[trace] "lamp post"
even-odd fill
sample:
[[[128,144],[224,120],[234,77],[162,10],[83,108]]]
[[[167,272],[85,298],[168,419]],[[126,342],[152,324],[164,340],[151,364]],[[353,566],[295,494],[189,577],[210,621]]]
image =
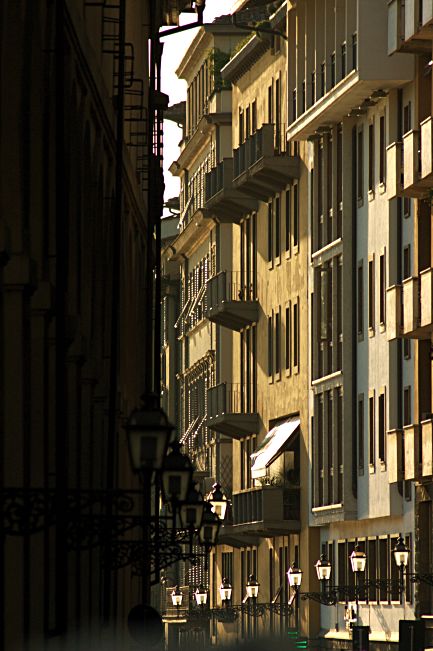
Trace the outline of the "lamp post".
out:
[[[295,627],[298,635],[299,633],[299,591],[301,586],[302,580],[302,570],[293,563],[289,569],[287,573],[288,580],[290,587],[295,590]]]
[[[255,574],[250,574],[249,577],[248,582],[246,586],[247,597],[253,601],[253,607],[254,629],[254,637],[258,636],[257,635],[257,614],[256,610],[257,606],[257,599],[259,591],[259,584],[254,575]]]
[[[181,605],[182,605],[183,595],[178,585],[173,589],[171,595],[173,606],[175,606],[177,610],[177,619],[179,619],[179,613]]]
[[[196,590],[194,594],[197,606],[203,611],[207,603],[208,595],[206,588],[201,584],[200,585]]]
[[[142,477],[143,483],[143,519],[148,521],[151,517],[151,486],[152,476],[155,471],[161,470],[167,451],[171,435],[174,428],[159,405],[158,397],[151,393],[146,399],[142,399],[143,404],[141,409],[134,410],[128,420],[126,428],[129,452],[132,469]],[[150,545],[150,530],[146,526],[143,531],[143,543],[145,551],[143,561],[144,568],[142,584],[143,604],[150,604],[150,590],[151,558],[148,552]]]
[[[223,521],[225,517],[226,512],[228,503],[227,497],[223,491],[220,484],[217,481],[212,487],[212,489],[208,495],[206,496],[206,500],[210,503],[212,507],[212,511],[217,514],[219,518]]]
[[[356,612],[356,623],[359,627],[359,603],[358,584],[358,580],[359,574],[365,572],[366,562],[367,557],[365,553],[360,549],[359,545],[356,545],[350,556],[352,570],[354,574],[355,580],[355,590]]]
[[[404,599],[404,577],[405,569],[407,568],[410,550],[408,548],[405,544],[403,538],[399,536],[394,547],[392,551],[394,556],[395,562],[399,570],[399,591],[402,599]]]
[[[229,605],[231,600],[232,590],[232,586],[229,581],[228,578],[223,578],[223,580],[220,587],[220,595],[222,603],[226,609]]]

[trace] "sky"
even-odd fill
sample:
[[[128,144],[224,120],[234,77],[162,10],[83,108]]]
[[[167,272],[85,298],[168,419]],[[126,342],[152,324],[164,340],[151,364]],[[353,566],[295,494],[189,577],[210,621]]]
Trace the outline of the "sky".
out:
[[[169,96],[171,105],[186,99],[186,82],[177,78],[175,72],[184,54],[198,31],[198,27],[184,32],[168,36],[162,40],[164,44],[162,61],[161,90]],[[164,167],[165,191],[165,200],[179,195],[179,179],[171,175],[168,169],[172,162],[178,158],[179,152],[178,144],[182,136],[182,132],[175,123],[169,120],[164,120]],[[204,23],[212,22],[215,17],[230,13],[234,0],[207,0],[204,12]],[[196,14],[181,14],[180,25],[196,21]]]

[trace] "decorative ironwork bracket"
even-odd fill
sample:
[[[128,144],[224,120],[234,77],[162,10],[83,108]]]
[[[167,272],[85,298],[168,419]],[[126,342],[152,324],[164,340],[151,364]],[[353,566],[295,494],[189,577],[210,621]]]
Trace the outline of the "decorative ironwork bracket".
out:
[[[173,528],[173,516],[153,515],[145,517],[140,514],[143,492],[139,490],[105,490],[91,489],[87,490],[69,489],[64,491],[56,489],[22,488],[0,488],[1,504],[1,530],[4,536],[14,537],[37,534],[61,522],[65,525],[67,551],[86,550],[97,547],[109,547],[109,553],[102,556],[102,564],[116,570],[131,565],[133,575],[142,576],[149,566],[143,560],[150,556],[153,568],[163,569],[180,560],[189,561],[195,565],[201,557],[207,559],[207,550],[197,553],[192,546],[192,532],[187,529]]]

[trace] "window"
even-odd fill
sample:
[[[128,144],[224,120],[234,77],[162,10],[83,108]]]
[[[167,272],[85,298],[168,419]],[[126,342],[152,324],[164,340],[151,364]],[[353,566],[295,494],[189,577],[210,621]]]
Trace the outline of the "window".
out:
[[[341,44],[341,77],[342,79],[346,76],[347,72],[347,64],[346,60],[347,54],[347,49],[346,42],[345,42]]]
[[[326,86],[325,88],[326,79],[325,72],[326,68],[325,63],[324,61],[320,66],[320,93],[321,91],[320,97],[324,97]]]
[[[335,87],[336,79],[336,56],[334,51],[331,55],[330,59],[331,73],[331,88]]]
[[[379,320],[380,324],[384,325],[386,320],[386,272],[385,257],[385,253],[380,255],[379,264],[379,292]]]
[[[281,318],[280,307],[275,314],[275,372],[278,376],[281,371],[281,345],[280,341],[281,333]]]
[[[363,473],[364,469],[364,395],[360,394],[358,397],[358,468],[361,474]]]
[[[357,329],[358,335],[362,335],[364,330],[364,316],[363,312],[364,306],[364,296],[363,273],[363,263],[362,261],[358,264],[357,277],[357,293],[358,291],[357,299]]]
[[[251,112],[251,130],[253,134],[257,131],[257,104],[255,99],[252,103]]]
[[[290,252],[291,242],[291,190],[290,188],[286,190],[285,197],[286,202],[285,207],[286,207],[285,214],[285,247],[286,251]]]
[[[384,538],[380,538],[378,542],[379,550],[379,572],[380,570],[379,578],[382,580],[387,581],[389,577],[388,576],[388,569],[389,565],[390,557],[388,549],[388,537]],[[380,601],[387,601],[388,599],[386,584],[381,584],[379,594]],[[391,560],[394,562],[394,559]]]
[[[268,88],[268,121],[270,124],[273,123],[274,114],[273,101],[273,87],[271,84]]]
[[[251,132],[251,111],[249,105],[246,109],[245,114],[245,137],[247,138],[250,136]]]
[[[368,580],[374,582],[377,578],[377,552],[376,539],[368,540],[367,562],[368,564],[367,570],[368,572]],[[368,593],[369,601],[377,602],[377,591],[376,587],[372,584],[369,589],[369,595]]]
[[[411,199],[408,197],[404,197],[403,200],[403,217],[405,218],[409,218],[411,213]]]
[[[273,216],[273,211],[272,202],[269,202],[268,205],[268,262],[272,262],[273,248],[273,230],[272,226]]]
[[[298,368],[299,365],[299,303],[299,299],[297,299],[293,306],[293,365]]]
[[[297,96],[296,87],[292,92],[292,119],[295,120],[296,120],[297,114]]]
[[[363,131],[362,129],[357,132],[357,197],[358,201],[363,201],[363,167],[364,163],[363,158]]]
[[[381,462],[385,463],[386,459],[386,425],[385,402],[385,390],[383,389],[378,398],[378,454]]]
[[[409,278],[411,275],[411,256],[410,245],[408,245],[404,247],[403,254],[403,279]]]
[[[405,134],[411,130],[412,121],[411,118],[411,103],[410,101],[404,106],[403,113],[403,134]]]
[[[314,70],[311,74],[311,104],[314,104],[316,100],[316,74]]]
[[[355,70],[357,67],[357,33],[355,32],[352,36],[352,70]]]
[[[368,162],[369,166],[369,183],[368,187],[370,192],[374,190],[374,174],[375,176],[374,163],[375,150],[374,143],[374,122],[369,125],[369,158]]]
[[[386,164],[386,144],[385,121],[385,116],[381,116],[379,123],[379,145],[380,149],[379,158],[379,184],[385,184]]]
[[[412,424],[411,405],[411,386],[404,387],[403,404],[403,424],[404,426]]]
[[[273,372],[273,341],[272,322],[273,320],[271,315],[268,318],[268,376],[272,378]]]
[[[369,397],[369,462],[370,466],[375,466],[375,407],[374,403],[375,399],[374,395],[374,391],[371,391]]]
[[[286,329],[285,332],[285,364],[286,370],[290,370],[291,366],[291,306],[290,304],[286,307],[285,324]]]
[[[281,254],[281,237],[280,214],[280,197],[278,194],[275,198],[275,258],[279,258]]]
[[[403,280],[411,276],[411,249],[409,244],[403,248]],[[406,338],[403,341],[403,351],[404,359],[411,359],[411,340]]]
[[[368,263],[368,267],[369,271],[368,276],[368,281],[369,285],[368,292],[368,326],[370,330],[373,330],[375,325],[374,320],[374,259],[370,259]]]
[[[293,246],[298,248],[299,242],[299,198],[298,185],[296,182],[293,186]]]
[[[238,127],[238,132],[239,146],[243,144],[244,140],[244,122],[243,111],[240,107],[239,111],[238,122],[239,122]]]
[[[222,561],[221,566],[222,578],[227,578],[232,584],[233,576],[233,552],[222,552]],[[215,577],[214,581],[217,579]]]

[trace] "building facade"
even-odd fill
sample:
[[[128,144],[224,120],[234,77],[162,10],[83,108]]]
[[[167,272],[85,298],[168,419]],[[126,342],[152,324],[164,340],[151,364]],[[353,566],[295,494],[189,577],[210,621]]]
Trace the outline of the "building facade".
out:
[[[176,24],[180,10],[191,7],[191,2],[58,2],[3,2],[0,12],[1,94],[0,156],[2,160],[0,238],[0,399],[2,522],[0,573],[0,648],[9,650],[75,648],[78,644],[98,649],[127,644],[126,620],[131,607],[142,600],[142,580],[127,566],[115,572],[107,562],[107,548],[96,543],[88,527],[99,525],[90,515],[83,530],[75,529],[65,514],[73,499],[78,502],[91,492],[138,487],[131,475],[123,424],[153,380],[145,372],[153,367],[152,352],[145,348],[153,329],[146,306],[148,281],[153,268],[153,223],[149,207],[149,167],[153,154],[146,134],[150,116],[149,97],[155,97],[149,75],[156,59],[147,57],[152,25],[157,32],[161,24]]]
[[[304,571],[301,592],[319,591],[313,565],[322,553],[332,564],[331,585],[336,586],[337,604],[319,606],[311,598],[301,602],[300,623],[303,634],[320,637],[327,648],[349,648],[355,622],[370,628],[370,649],[391,649],[398,641],[400,619],[412,619],[431,614],[431,478],[432,474],[431,327],[431,110],[432,6],[430,1],[302,0],[274,3],[261,24],[257,3],[238,0],[233,6],[237,24],[249,24],[252,29],[231,53],[221,72],[224,83],[231,84],[231,142],[214,158],[206,175],[203,208],[220,230],[230,224],[230,232],[205,283],[205,318],[217,326],[215,344],[216,371],[208,388],[205,415],[208,429],[231,440],[231,509],[211,561],[209,583],[211,607],[219,606],[218,587],[228,577],[233,589],[232,603],[242,603],[249,573],[259,580],[259,603],[293,603],[293,593],[287,586],[286,572],[293,562]],[[247,614],[228,624],[214,623],[210,632],[215,642],[244,639],[254,634],[285,634],[294,624],[292,616],[275,617],[269,607],[257,628]],[[350,556],[356,546],[366,554],[365,589],[356,603]],[[410,550],[407,577],[402,586],[392,552],[400,535]]]

